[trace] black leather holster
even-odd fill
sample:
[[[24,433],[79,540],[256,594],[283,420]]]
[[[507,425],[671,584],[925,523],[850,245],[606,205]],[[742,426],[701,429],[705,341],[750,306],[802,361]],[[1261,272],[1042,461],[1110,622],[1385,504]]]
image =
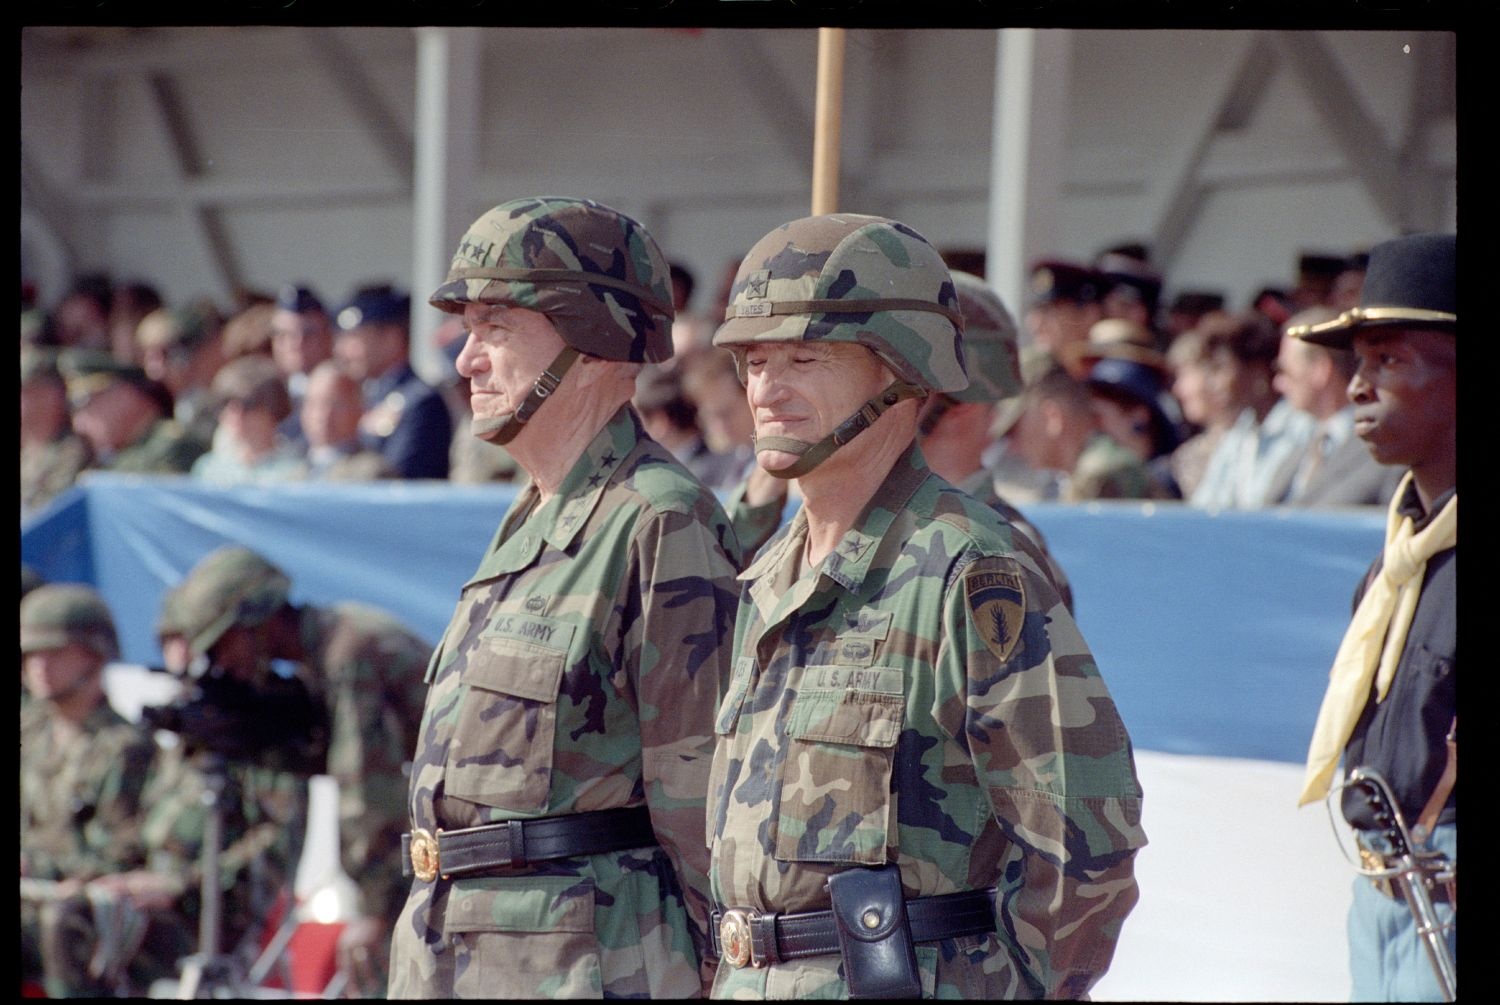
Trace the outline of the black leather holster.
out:
[[[921,998],[921,984],[898,866],[888,864],[882,867],[853,869],[832,875],[828,883],[844,972],[851,998]]]

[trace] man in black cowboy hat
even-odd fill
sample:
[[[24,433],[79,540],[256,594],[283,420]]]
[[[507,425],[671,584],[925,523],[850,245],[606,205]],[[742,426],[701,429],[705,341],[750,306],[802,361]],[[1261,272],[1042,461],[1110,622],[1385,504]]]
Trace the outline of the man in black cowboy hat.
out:
[[[1423,877],[1412,887],[1391,880],[1401,851],[1372,809],[1368,786],[1348,784],[1341,793],[1343,814],[1356,833],[1364,877],[1356,881],[1349,923],[1353,1000],[1438,1000],[1453,996],[1456,934],[1456,237],[1426,233],[1392,240],[1373,248],[1359,306],[1323,323],[1288,332],[1314,344],[1352,348],[1359,361],[1347,391],[1354,406],[1354,429],[1378,462],[1409,468],[1390,504],[1385,547],[1360,586],[1351,624],[1338,651],[1310,746],[1302,804],[1328,794],[1341,756],[1345,773],[1377,771],[1384,779],[1408,831]]]

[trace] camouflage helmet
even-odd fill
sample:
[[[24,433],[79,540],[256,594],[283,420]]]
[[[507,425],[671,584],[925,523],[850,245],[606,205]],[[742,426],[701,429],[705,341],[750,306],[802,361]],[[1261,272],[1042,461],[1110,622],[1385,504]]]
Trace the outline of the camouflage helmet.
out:
[[[508,201],[486,212],[468,228],[452,260],[447,278],[428,302],[447,313],[461,313],[467,303],[503,304],[531,309],[546,314],[568,346],[589,355],[613,361],[659,362],[672,357],[671,325],[674,317],[669,264],[644,226],[620,212],[588,199],[540,197]]]
[[[1023,388],[1019,350],[1019,333],[1015,320],[996,292],[979,277],[965,272],[953,271],[952,275],[964,321],[963,341],[970,383],[968,387],[952,393],[950,397],[961,402],[994,403],[1019,395]]]
[[[106,663],[119,657],[118,637],[110,610],[96,590],[84,584],[46,584],[37,587],[25,595],[20,604],[20,647],[22,653],[61,648],[71,643],[79,643],[96,653]]]
[[[158,627],[174,627],[187,639],[193,656],[205,655],[232,626],[258,626],[288,603],[290,580],[281,570],[248,548],[230,545],[219,548],[201,560],[165,599]]]
[[[756,342],[824,341],[858,343],[874,351],[899,379],[926,392],[957,392],[969,384],[961,341],[963,321],[953,281],[940,255],[920,234],[900,222],[876,216],[840,213],[802,218],[784,225],[762,238],[744,258],[733,281],[725,320],[713,338],[714,345],[733,348]]]

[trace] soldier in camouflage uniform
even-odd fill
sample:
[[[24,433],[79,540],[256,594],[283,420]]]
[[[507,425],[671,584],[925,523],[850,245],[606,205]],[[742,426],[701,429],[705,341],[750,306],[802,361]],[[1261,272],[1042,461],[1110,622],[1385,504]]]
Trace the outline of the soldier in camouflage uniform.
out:
[[[21,352],[21,438],[20,453],[21,511],[24,516],[41,508],[72,485],[77,478],[92,463],[92,452],[88,443],[72,431],[65,381],[58,368],[56,350],[24,345]]]
[[[1031,555],[1051,578],[1070,613],[1074,610],[1071,586],[1067,576],[1048,549],[1042,533],[1001,493],[994,474],[983,465],[983,454],[991,439],[998,403],[1020,396],[1023,386],[1016,322],[995,291],[978,277],[963,271],[951,272],[964,322],[963,342],[970,385],[956,392],[929,395],[919,410],[919,441],[933,471],[995,510],[1023,535],[1018,544],[1034,543],[1039,553]]]
[[[360,970],[360,992],[378,994],[387,972],[384,956],[394,922],[406,901],[408,886],[396,865],[406,822],[407,762],[416,741],[425,695],[422,674],[432,647],[387,612],[349,601],[325,607],[289,603],[290,580],[281,570],[248,548],[226,545],[200,560],[177,590],[191,656],[213,652],[215,660],[231,664],[252,656],[300,664],[310,688],[324,703],[330,729],[326,744],[326,772],[338,782],[341,865],[360,891],[362,918],[346,927],[340,948],[348,964]]]
[[[719,711],[709,808],[721,962],[712,994],[726,999],[914,995],[981,999],[1084,996],[1108,966],[1124,918],[1137,899],[1132,859],[1146,840],[1140,826],[1140,793],[1127,734],[1078,628],[1034,556],[1000,515],[931,473],[916,442],[919,399],[966,388],[958,296],[937,252],[911,228],[879,217],[836,214],[793,221],[763,238],[742,261],[716,343],[736,352],[755,416],[759,464],[769,472],[797,478],[805,498],[800,511],[743,572],[732,683]]]
[[[81,993],[141,995],[151,991],[155,981],[175,978],[185,957],[201,949],[202,862],[208,823],[208,794],[213,790],[222,811],[218,846],[220,902],[214,949],[235,960],[241,972],[258,953],[262,922],[280,892],[289,885],[296,852],[295,828],[288,828],[296,813],[297,783],[291,776],[245,762],[225,762],[189,738],[162,732],[140,802],[143,809],[138,833],[143,861],[140,867],[97,876],[75,894],[49,904],[44,941],[48,984]],[[168,671],[185,676],[192,661],[184,627],[191,612],[180,605],[180,590],[172,590],[164,600],[158,630]]]
[[[671,356],[669,265],[639,223],[591,200],[548,198],[515,200],[490,210],[469,228],[432,305],[463,316],[470,333],[456,366],[470,384],[475,434],[503,444],[532,479],[512,505],[468,583],[427,671],[431,687],[413,768],[409,865],[417,876],[393,941],[391,994],[406,997],[700,997],[710,976],[704,799],[712,748],[712,715],[726,677],[738,546],[715,497],[647,434],[629,402],[640,365]]]
[[[47,930],[55,928],[55,908],[96,876],[138,865],[142,861],[138,833],[141,790],[153,749],[149,738],[117,714],[107,703],[102,681],[103,665],[118,657],[118,642],[110,611],[94,589],[78,584],[47,584],[32,589],[20,603],[20,642],[23,679],[32,698],[21,723],[20,767],[22,980],[41,977]],[[55,996],[90,990],[48,974],[48,994]]]
[[[198,457],[208,450],[210,442],[193,435],[172,419],[173,403],[170,391],[136,365],[120,363],[106,353],[80,353],[66,357],[62,362],[73,409],[73,428],[89,442],[95,454],[95,468],[119,472],[154,474],[187,474]]]

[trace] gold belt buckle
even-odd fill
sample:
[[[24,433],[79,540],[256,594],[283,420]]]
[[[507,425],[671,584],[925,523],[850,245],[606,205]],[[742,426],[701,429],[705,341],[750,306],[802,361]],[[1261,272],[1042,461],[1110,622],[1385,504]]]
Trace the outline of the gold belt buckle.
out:
[[[439,870],[439,849],[436,835],[422,828],[417,828],[411,832],[409,848],[413,871],[416,877],[424,882],[431,882],[437,878]],[[437,829],[437,834],[441,834],[441,829]]]
[[[731,909],[724,913],[720,922],[721,959],[736,968],[742,968],[752,962],[752,939],[750,914],[743,910]]]

